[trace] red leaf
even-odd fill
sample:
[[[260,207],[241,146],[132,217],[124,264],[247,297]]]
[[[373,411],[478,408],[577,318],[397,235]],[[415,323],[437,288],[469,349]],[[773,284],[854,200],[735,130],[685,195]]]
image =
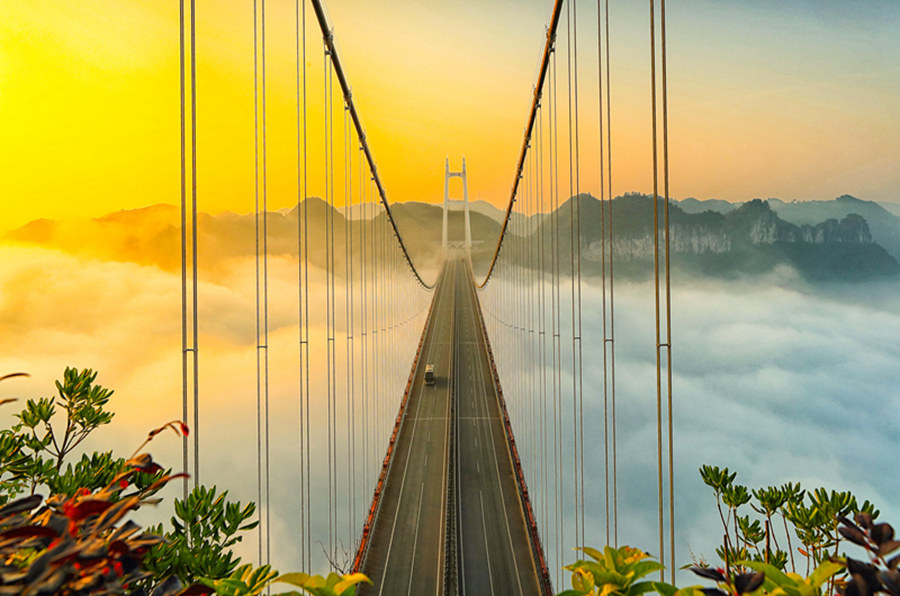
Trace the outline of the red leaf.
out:
[[[30,526],[24,526],[10,529],[0,533],[0,539],[15,538],[54,537],[55,538],[59,535],[47,526],[32,525]]]
[[[113,505],[111,502],[103,500],[95,500],[91,499],[82,501],[72,506],[66,513],[70,520],[75,521],[81,520],[91,515],[101,513]]]
[[[109,544],[108,550],[108,554],[113,557],[121,557],[129,553],[129,549],[127,545],[124,541],[120,540],[116,540]]]

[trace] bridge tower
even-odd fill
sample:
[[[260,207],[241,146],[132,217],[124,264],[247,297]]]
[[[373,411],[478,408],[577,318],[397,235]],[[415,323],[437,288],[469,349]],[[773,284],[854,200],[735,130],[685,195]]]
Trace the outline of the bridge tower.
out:
[[[463,156],[462,163],[462,169],[458,172],[451,172],[449,166],[449,158],[445,162],[445,173],[444,204],[442,228],[442,247],[445,254],[448,252],[448,221],[449,199],[449,184],[450,178],[457,177],[461,178],[463,185],[464,207],[465,237],[465,247],[467,250],[471,248],[471,235],[469,209],[465,158]]]

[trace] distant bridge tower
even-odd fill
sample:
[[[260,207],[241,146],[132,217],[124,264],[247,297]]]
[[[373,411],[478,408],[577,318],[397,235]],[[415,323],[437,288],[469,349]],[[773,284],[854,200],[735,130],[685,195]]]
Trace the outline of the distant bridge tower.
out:
[[[463,186],[464,206],[465,238],[465,247],[467,250],[471,248],[471,236],[467,182],[465,157],[462,160],[462,170],[459,172],[451,172],[449,166],[449,158],[445,163],[445,183],[443,220],[442,231],[442,246],[445,253],[448,251],[448,221],[449,199],[449,182],[451,177],[458,177],[462,179]]]

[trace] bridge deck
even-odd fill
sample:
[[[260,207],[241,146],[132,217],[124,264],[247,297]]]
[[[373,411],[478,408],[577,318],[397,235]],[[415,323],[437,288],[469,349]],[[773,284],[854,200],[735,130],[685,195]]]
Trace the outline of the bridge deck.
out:
[[[457,333],[456,338],[457,355],[454,368],[458,419],[458,495],[460,594],[474,596],[489,595],[536,595],[541,593],[515,477],[497,394],[488,357],[487,344],[481,327],[474,285],[467,265],[461,263],[456,278]]]
[[[455,275],[456,265],[448,262],[436,289],[437,293],[427,325],[420,358],[406,406],[406,411],[395,446],[395,451],[362,569],[373,581],[374,587],[364,586],[359,593],[386,596],[406,594],[440,594],[443,583],[444,553],[444,508],[447,486],[447,452],[449,437],[450,389],[448,375],[451,367],[455,284],[443,282]],[[424,384],[424,368],[427,363],[434,364],[436,379],[434,385],[428,386]]]
[[[442,594],[444,571],[445,515],[448,485],[448,448],[457,449],[456,487],[459,593],[472,595],[503,594],[535,595],[541,593],[497,396],[477,308],[477,299],[468,265],[459,259],[448,261],[438,285],[436,299],[425,332],[425,338],[379,510],[362,569],[375,583],[359,593],[385,595]],[[424,385],[423,374],[426,363],[434,364],[437,380],[433,386]],[[457,440],[451,442],[450,431],[451,399],[455,401]]]

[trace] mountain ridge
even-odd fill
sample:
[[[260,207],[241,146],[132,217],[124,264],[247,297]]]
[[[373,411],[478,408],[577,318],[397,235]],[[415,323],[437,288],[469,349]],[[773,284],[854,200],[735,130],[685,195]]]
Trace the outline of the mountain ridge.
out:
[[[898,274],[898,260],[877,240],[890,234],[894,224],[900,251],[900,219],[876,204],[845,195],[833,201],[824,201],[805,207],[775,199],[757,199],[738,204],[690,199],[669,202],[672,265],[693,274],[721,277],[763,273],[781,264],[792,266],[810,280],[840,279],[857,280]],[[5,234],[6,241],[43,245],[94,258],[134,262],[173,271],[180,267],[180,208],[161,204],[82,220],[35,220]],[[576,204],[582,218],[580,229],[584,273],[589,275],[601,272],[603,246],[600,226],[584,223],[601,221],[601,202],[587,193],[568,199],[553,213],[517,216],[503,249],[522,256],[537,241],[549,255],[556,244],[563,274],[567,271],[572,240],[571,211]],[[615,231],[613,249],[619,274],[645,278],[653,256],[652,197],[630,192],[611,201]],[[309,231],[308,252],[310,263],[323,266],[327,257],[325,221],[333,223],[336,258],[343,262],[345,246],[357,254],[366,222],[388,225],[382,210],[371,220],[359,210],[350,210],[351,218],[314,196],[300,204]],[[254,215],[226,212],[213,215],[198,213],[198,243],[204,266],[216,269],[228,258],[253,256],[256,248]],[[442,216],[442,205],[410,202],[392,205],[393,215],[417,268],[435,268],[439,265]],[[472,255],[477,275],[484,272],[496,246],[504,211],[480,200],[471,211],[473,246]],[[269,254],[297,257],[297,207],[267,213]],[[455,202],[448,216],[451,241],[463,239],[463,212]],[[881,219],[874,225],[854,210],[867,210]],[[841,215],[812,223],[816,212]],[[780,215],[786,211],[794,221]]]

